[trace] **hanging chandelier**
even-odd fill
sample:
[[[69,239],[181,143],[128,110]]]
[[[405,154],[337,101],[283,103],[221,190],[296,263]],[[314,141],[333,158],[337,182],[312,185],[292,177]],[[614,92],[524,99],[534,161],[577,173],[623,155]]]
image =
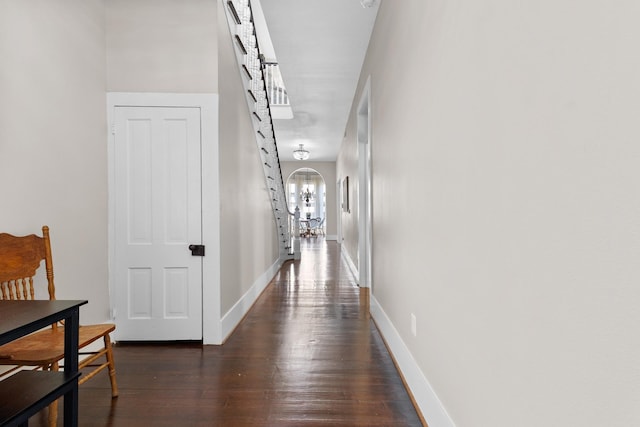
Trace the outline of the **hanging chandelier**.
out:
[[[315,196],[315,192],[311,191],[310,190],[309,169],[307,169],[306,172],[305,180],[305,184],[306,188],[301,191],[300,194],[300,198],[305,202],[307,207],[309,207]]]
[[[293,155],[295,159],[300,160],[305,160],[309,158],[309,151],[304,149],[303,144],[299,144],[299,149],[293,151]]]
[[[309,207],[309,205],[315,196],[315,192],[311,192],[308,185],[307,185],[306,189],[305,189],[300,193],[300,197]]]

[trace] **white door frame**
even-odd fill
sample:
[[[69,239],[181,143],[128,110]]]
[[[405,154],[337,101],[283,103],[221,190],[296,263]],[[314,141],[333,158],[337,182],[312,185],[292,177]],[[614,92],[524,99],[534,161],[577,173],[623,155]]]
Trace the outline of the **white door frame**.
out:
[[[360,287],[371,288],[373,279],[372,262],[372,190],[371,129],[371,85],[369,76],[365,84],[357,109],[357,132],[358,156],[358,229],[359,233],[358,252],[358,261],[359,283]]]
[[[342,244],[344,239],[342,233],[342,208],[341,204],[343,199],[342,192],[342,188],[341,181],[337,179],[336,186],[336,215],[337,223],[336,221],[337,229],[337,240],[338,244]]]
[[[114,192],[115,186],[115,141],[113,129],[115,107],[133,106],[142,107],[190,107],[199,108],[201,113],[202,199],[202,234],[203,242],[206,246],[206,255],[203,259],[202,318],[203,344],[222,344],[222,328],[220,310],[220,233],[218,135],[218,94],[129,93],[113,92],[107,94],[108,146],[108,225],[109,281],[111,316],[112,320],[117,316],[114,295],[116,288],[113,282],[115,276],[115,226]]]

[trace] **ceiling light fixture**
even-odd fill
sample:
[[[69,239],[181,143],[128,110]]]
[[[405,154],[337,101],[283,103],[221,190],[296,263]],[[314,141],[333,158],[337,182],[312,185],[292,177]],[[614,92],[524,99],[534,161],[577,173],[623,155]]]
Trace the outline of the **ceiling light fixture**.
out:
[[[303,144],[299,144],[299,149],[293,151],[293,155],[295,159],[300,160],[304,160],[308,159],[310,154],[309,151],[304,149]]]

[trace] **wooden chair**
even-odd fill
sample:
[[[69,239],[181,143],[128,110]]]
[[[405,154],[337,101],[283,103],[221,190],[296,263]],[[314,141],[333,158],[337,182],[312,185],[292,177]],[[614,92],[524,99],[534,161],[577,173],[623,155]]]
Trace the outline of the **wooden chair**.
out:
[[[55,289],[52,259],[48,226],[42,227],[43,237],[32,235],[18,237],[0,232],[0,300],[29,300],[36,299],[36,290],[34,286],[34,277],[43,259],[45,263],[48,299],[55,300]],[[64,325],[54,323],[51,327],[6,344],[0,347],[0,365],[10,365],[15,366],[0,376],[8,375],[14,371],[25,367],[57,371],[64,354]],[[79,369],[84,371],[78,383],[82,384],[104,369],[108,369],[111,385],[112,397],[117,397],[118,393],[110,336],[111,332],[115,330],[115,324],[98,324],[79,327],[79,350],[100,339],[104,340],[102,348],[96,351],[79,351]],[[57,403],[50,405],[49,424],[55,427],[57,416]]]

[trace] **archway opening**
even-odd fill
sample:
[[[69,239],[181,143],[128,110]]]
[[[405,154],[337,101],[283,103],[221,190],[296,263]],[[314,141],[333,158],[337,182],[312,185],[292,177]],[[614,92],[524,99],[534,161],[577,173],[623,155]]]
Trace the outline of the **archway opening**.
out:
[[[326,217],[326,184],[322,175],[317,171],[311,168],[300,168],[291,173],[286,182],[288,209],[292,212],[295,212],[296,206],[300,211],[300,217],[303,219],[310,219],[315,218],[322,222],[319,228],[324,232],[326,228],[324,221]]]

